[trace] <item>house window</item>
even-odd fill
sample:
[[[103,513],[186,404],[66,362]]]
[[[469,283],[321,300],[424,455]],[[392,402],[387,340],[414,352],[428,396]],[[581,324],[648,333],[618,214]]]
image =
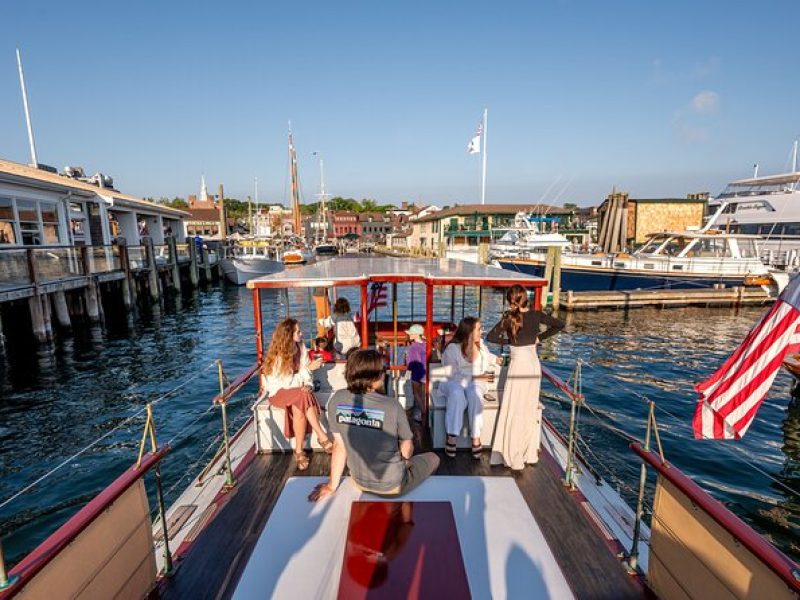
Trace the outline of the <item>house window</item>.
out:
[[[58,244],[61,240],[57,205],[52,202],[40,202],[39,204],[42,224],[42,228],[45,244]]]
[[[0,197],[0,244],[15,244],[17,239],[15,231],[13,201],[9,198],[4,198]]]
[[[20,226],[21,237],[23,245],[42,245],[42,240],[37,211],[35,201],[25,200],[18,200],[17,204]]]

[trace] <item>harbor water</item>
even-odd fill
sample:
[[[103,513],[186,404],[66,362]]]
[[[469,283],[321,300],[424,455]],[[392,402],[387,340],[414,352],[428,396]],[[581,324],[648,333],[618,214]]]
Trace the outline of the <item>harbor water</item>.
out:
[[[0,508],[0,533],[9,563],[17,561],[136,460],[144,419],[142,408],[148,400],[154,401],[158,442],[170,442],[173,448],[162,469],[169,504],[220,448],[221,417],[210,401],[219,390],[216,361],[221,359],[226,375],[232,379],[255,361],[251,292],[226,285],[175,299],[137,318],[108,318],[106,329],[60,339],[53,352],[44,353],[23,345],[10,346],[0,364],[0,505],[80,451],[79,456]],[[642,439],[650,399],[658,403],[656,413],[666,457],[797,561],[800,556],[800,407],[791,401],[789,375],[782,371],[744,440],[723,442],[693,440],[691,425],[696,396],[692,386],[709,375],[738,344],[763,313],[763,308],[723,309],[685,308],[566,314],[567,330],[541,346],[543,362],[566,381],[579,358],[582,363],[582,387],[589,406],[580,412],[580,449],[594,470],[634,504],[639,467],[621,432]],[[455,291],[445,287],[436,292],[436,319],[457,320],[464,314],[475,314],[480,304],[486,325],[492,325],[503,308],[501,292],[492,289]],[[307,338],[312,334],[311,305],[306,290],[293,290],[288,297],[282,292],[263,293],[264,323],[268,329],[288,312],[302,321]],[[399,291],[400,316],[421,318],[425,308],[422,288]],[[253,384],[237,396],[228,410],[233,430],[249,416],[255,392]],[[565,431],[570,406],[552,397],[554,389],[545,383],[545,415]],[[347,290],[353,306],[357,306],[356,290]],[[382,318],[391,318],[389,307],[380,309]]]

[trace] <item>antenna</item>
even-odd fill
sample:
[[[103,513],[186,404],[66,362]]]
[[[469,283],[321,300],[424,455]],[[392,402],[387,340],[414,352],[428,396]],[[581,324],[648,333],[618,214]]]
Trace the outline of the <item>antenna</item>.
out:
[[[757,178],[758,176],[758,174],[759,164],[757,163],[753,165],[754,170],[753,175],[753,179]]]
[[[796,139],[793,144],[792,157],[792,171],[793,173],[797,172],[798,145],[798,141]]]
[[[38,161],[36,152],[35,143],[32,127],[26,87],[25,82],[20,50],[17,47],[16,53],[23,103],[29,141],[32,165],[34,167],[38,167]]]

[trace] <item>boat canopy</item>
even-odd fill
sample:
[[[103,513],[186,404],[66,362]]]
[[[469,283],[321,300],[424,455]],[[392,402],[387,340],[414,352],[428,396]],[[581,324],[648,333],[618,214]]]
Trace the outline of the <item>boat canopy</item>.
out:
[[[303,267],[268,275],[248,281],[247,286],[252,289],[301,287],[320,287],[360,285],[370,282],[422,282],[434,285],[483,285],[503,287],[519,284],[528,287],[543,287],[548,282],[542,278],[485,265],[480,265],[449,259],[421,259],[378,257],[361,257],[355,258],[337,257]]]
[[[770,176],[751,178],[733,181],[728,184],[728,187],[750,187],[791,184],[800,182],[800,172],[788,172],[790,173],[779,174]]]

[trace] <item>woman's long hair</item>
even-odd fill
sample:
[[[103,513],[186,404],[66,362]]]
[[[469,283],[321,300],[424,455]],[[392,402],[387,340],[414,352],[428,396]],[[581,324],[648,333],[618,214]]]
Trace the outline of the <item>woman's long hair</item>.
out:
[[[471,357],[468,353],[469,341],[476,326],[480,319],[473,317],[465,317],[460,321],[456,330],[452,338],[447,344],[445,348],[451,344],[456,343],[460,345],[462,354],[467,360]]]
[[[351,308],[348,300],[343,297],[339,297],[336,301],[334,307],[334,314],[346,315],[351,312]]]
[[[298,321],[291,318],[286,318],[277,325],[275,329],[262,366],[262,372],[267,375],[286,375],[294,372],[295,364],[295,354],[297,350],[297,345],[294,340],[294,334]]]
[[[526,290],[521,286],[517,284],[512,286],[507,290],[506,297],[509,306],[502,319],[501,326],[506,333],[510,341],[515,342],[518,333],[522,326],[522,322],[523,318],[521,309],[527,309],[529,305],[529,299]]]

